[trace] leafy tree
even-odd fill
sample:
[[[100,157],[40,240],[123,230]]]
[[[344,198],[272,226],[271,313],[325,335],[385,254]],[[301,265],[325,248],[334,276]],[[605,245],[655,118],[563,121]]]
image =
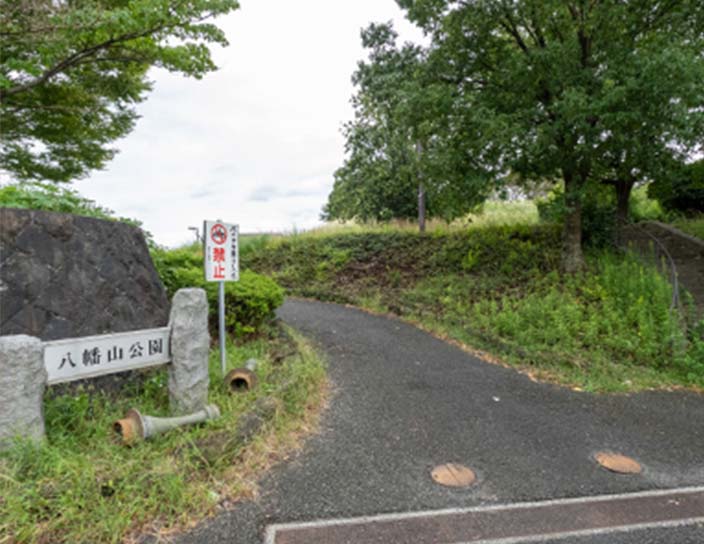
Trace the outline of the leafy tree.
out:
[[[237,0],[0,0],[0,124],[2,128],[2,144],[0,148],[0,167],[18,180],[37,180],[68,181],[86,175],[89,170],[103,167],[115,152],[108,144],[132,130],[136,119],[135,105],[144,99],[152,86],[146,75],[149,68],[158,67],[198,78],[215,69],[208,44],[227,45],[223,31],[207,20],[237,9]]]
[[[648,188],[648,195],[658,200],[666,210],[694,215],[698,213],[704,213],[704,158],[692,163],[673,165],[671,169],[661,177],[657,178]]]
[[[335,174],[335,185],[322,215],[327,219],[385,220],[418,216],[420,229],[424,229],[425,214],[451,219],[465,213],[485,198],[487,191],[487,180],[473,163],[473,157],[465,152],[463,124],[457,121],[452,111],[456,90],[453,86],[437,78],[424,50],[413,44],[396,45],[397,35],[390,24],[371,24],[362,34],[363,45],[369,50],[369,61],[360,62],[352,78],[359,91],[353,98],[356,119],[345,126],[347,161]]]
[[[410,148],[405,145],[399,148],[393,145],[397,142],[387,140],[381,128],[360,123],[350,123],[345,128],[347,146],[350,156],[334,175],[335,180],[333,189],[324,208],[322,217],[327,220],[343,220],[358,219],[364,221],[374,220],[387,221],[395,218],[412,219],[418,215],[418,203],[416,197],[416,177],[411,160]]]
[[[432,37],[432,55],[444,64],[446,77],[456,83],[467,123],[486,137],[470,141],[476,157],[496,156],[498,166],[531,179],[561,177],[567,209],[564,227],[563,269],[575,272],[583,267],[581,214],[583,196],[603,181],[625,182],[628,194],[635,179],[651,174],[661,155],[690,153],[702,140],[704,60],[703,51],[704,5],[700,0],[666,0],[624,2],[613,0],[397,0],[411,18]]]

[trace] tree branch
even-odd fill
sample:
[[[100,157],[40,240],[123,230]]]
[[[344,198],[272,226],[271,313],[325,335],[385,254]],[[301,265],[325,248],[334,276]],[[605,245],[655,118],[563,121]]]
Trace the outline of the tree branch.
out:
[[[145,37],[166,28],[166,25],[160,25],[143,31],[130,33],[114,38],[109,39],[97,44],[79,51],[67,57],[45,71],[39,76],[25,83],[6,89],[0,89],[0,102],[2,102],[5,98],[28,90],[46,82],[56,75],[63,72],[89,58],[102,50],[107,49],[114,45]]]
[[[518,31],[513,24],[512,20],[508,17],[506,21],[500,20],[498,21],[501,26],[513,37],[516,43],[522,51],[528,55],[530,55],[530,51],[525,42]]]

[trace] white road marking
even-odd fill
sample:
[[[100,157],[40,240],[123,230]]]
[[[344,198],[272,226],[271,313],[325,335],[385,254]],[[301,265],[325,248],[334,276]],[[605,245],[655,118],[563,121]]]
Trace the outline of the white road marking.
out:
[[[276,534],[280,531],[350,525],[360,525],[383,521],[396,521],[426,517],[521,509],[562,505],[586,504],[619,500],[704,492],[704,486],[637,492],[529,502],[436,510],[393,513],[347,518],[320,520],[307,522],[272,524],[267,527],[265,535],[265,544],[275,544]],[[688,518],[659,522],[645,523],[594,529],[587,529],[568,532],[474,541],[470,544],[517,544],[579,536],[599,535],[614,532],[628,532],[645,529],[669,528],[704,523],[704,514],[702,517]],[[468,544],[460,541],[452,544]]]
[[[704,523],[704,517],[690,518],[678,520],[608,527],[596,529],[588,529],[546,534],[504,538],[477,540],[469,542],[457,542],[451,544],[529,544],[533,542],[538,542],[542,543],[552,541],[573,537],[579,537],[596,536],[608,534],[634,532],[639,530],[683,527],[697,524]]]

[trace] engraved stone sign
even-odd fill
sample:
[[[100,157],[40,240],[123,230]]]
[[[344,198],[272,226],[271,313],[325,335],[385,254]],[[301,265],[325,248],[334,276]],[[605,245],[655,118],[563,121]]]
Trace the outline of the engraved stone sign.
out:
[[[208,359],[210,341],[208,329],[208,304],[204,289],[187,288],[178,290],[175,294],[167,327],[43,342],[38,338],[25,335],[0,335],[0,450],[11,445],[15,437],[24,437],[38,442],[44,439],[44,426],[42,400],[46,386],[66,382],[169,363],[168,384],[170,409],[174,413],[192,413],[207,406],[209,378]]]
[[[169,345],[170,327],[156,328],[129,332],[58,340],[44,343],[44,362],[47,372],[49,385],[164,364],[170,362],[170,349]]]

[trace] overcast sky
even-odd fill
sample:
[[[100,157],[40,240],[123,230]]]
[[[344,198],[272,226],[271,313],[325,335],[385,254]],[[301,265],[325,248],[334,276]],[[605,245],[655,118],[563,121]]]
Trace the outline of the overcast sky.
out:
[[[364,53],[360,43],[360,29],[370,22],[393,20],[403,40],[421,40],[421,33],[406,21],[394,0],[242,0],[240,9],[229,16],[215,20],[227,34],[231,46],[213,51],[219,70],[198,81],[160,71],[151,73],[156,88],[138,109],[142,116],[132,134],[115,145],[120,151],[106,169],[76,183],[76,188],[84,195],[116,211],[119,215],[141,219],[159,243],[171,246],[193,240],[188,225],[202,225],[203,219],[218,219],[239,223],[243,232],[278,231],[309,228],[319,223],[319,214],[332,186],[332,175],[344,158],[344,141],[339,128],[353,116],[349,100],[354,91],[349,78]]]

